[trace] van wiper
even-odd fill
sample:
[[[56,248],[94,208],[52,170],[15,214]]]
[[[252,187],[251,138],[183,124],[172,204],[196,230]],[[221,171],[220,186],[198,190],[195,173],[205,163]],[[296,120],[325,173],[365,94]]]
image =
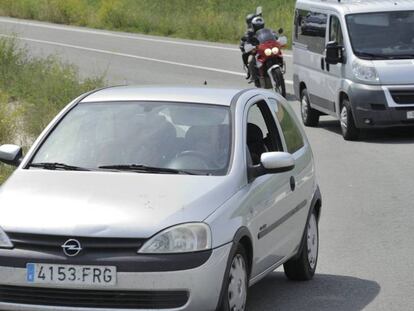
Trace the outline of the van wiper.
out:
[[[85,168],[81,167],[68,165],[63,163],[43,162],[39,163],[32,163],[27,166],[29,167],[42,168],[48,170],[59,170],[78,171],[90,171],[90,169]]]
[[[99,169],[104,169],[124,171],[140,172],[159,173],[165,173],[180,174],[195,175],[197,174],[184,170],[174,169],[170,168],[154,167],[142,165],[132,164],[128,165],[111,165],[99,166]]]
[[[356,52],[355,54],[359,57],[366,59],[389,59],[389,56],[387,55],[381,54],[377,54],[365,52]]]

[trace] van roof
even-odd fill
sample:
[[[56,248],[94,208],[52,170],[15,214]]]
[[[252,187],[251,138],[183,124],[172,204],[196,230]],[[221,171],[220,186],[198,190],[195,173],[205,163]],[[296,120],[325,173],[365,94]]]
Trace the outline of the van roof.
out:
[[[399,11],[414,10],[414,0],[298,0],[296,6],[299,8],[312,8],[326,10],[332,10],[344,15],[350,14],[361,13],[378,12]]]

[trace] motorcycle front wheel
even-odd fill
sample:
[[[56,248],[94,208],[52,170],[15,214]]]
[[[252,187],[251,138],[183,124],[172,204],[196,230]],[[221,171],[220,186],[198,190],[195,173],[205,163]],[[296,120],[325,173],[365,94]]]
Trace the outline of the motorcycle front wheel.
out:
[[[285,81],[281,68],[277,68],[272,72],[275,85],[274,89],[276,93],[278,93],[284,97],[286,97],[286,90]]]

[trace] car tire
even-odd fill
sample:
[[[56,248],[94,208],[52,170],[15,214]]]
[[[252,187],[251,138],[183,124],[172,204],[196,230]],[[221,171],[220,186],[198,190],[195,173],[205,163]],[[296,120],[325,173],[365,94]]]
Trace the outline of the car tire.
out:
[[[285,80],[282,72],[280,68],[278,68],[274,70],[274,80],[276,83],[275,92],[281,95],[286,98],[286,91]]]
[[[226,270],[225,278],[223,284],[222,295],[220,299],[220,305],[217,311],[228,311],[237,310],[242,311],[246,310],[249,272],[248,267],[247,255],[244,247],[240,243],[233,255],[231,261],[229,261],[229,265]]]
[[[306,225],[305,232],[300,249],[300,253],[296,257],[291,259],[284,264],[284,268],[285,274],[288,279],[296,281],[304,281],[311,280],[315,273],[317,264],[319,247],[319,235],[318,224],[316,212],[313,208]]]
[[[318,126],[319,122],[320,113],[316,110],[311,107],[309,97],[307,90],[308,89],[303,89],[301,93],[301,99],[300,103],[301,107],[301,115],[303,123],[305,126],[314,127]]]
[[[340,114],[340,123],[342,134],[344,139],[350,141],[357,140],[359,136],[359,129],[356,127],[351,107],[349,100],[345,99],[342,102],[342,104]]]

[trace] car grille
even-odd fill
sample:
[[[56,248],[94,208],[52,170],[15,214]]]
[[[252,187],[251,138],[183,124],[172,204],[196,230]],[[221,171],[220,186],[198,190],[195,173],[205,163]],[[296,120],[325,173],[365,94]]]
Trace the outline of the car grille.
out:
[[[109,291],[61,289],[9,286],[0,286],[0,302],[31,305],[34,306],[44,306],[90,308],[136,309],[161,309],[178,308],[184,306],[187,302],[189,298],[188,292],[184,291]]]
[[[45,250],[48,251],[54,251],[58,250],[59,252],[62,250],[62,246],[68,239],[75,239],[79,241],[84,249],[90,252],[115,251],[130,251],[135,254],[138,249],[142,246],[145,241],[144,239],[126,238],[105,238],[61,236],[44,235],[20,233],[15,233],[7,232],[8,235],[14,246],[18,249],[23,249],[30,250],[35,249],[39,251]]]
[[[414,104],[414,89],[410,90],[391,90],[390,92],[393,99],[395,103],[403,105],[404,104]]]

